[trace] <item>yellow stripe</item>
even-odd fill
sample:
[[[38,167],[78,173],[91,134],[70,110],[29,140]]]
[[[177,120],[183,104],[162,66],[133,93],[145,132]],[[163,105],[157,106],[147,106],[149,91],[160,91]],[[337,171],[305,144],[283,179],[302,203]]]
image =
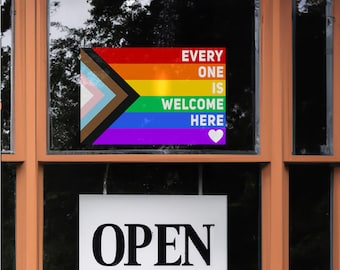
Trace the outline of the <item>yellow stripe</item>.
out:
[[[219,80],[155,80],[128,80],[126,81],[140,96],[215,96],[226,96],[225,85],[225,81]],[[222,87],[222,91],[217,91],[216,84],[220,84]],[[214,84],[215,82],[215,93],[213,93]]]

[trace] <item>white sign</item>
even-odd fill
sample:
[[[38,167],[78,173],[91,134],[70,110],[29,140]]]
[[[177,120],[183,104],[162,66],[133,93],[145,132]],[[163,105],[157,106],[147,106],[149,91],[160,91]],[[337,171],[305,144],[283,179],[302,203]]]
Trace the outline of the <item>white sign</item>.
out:
[[[177,269],[194,270],[227,270],[227,196],[155,195],[80,195],[79,200],[79,270],[100,270],[104,269],[131,270],[173,270]]]

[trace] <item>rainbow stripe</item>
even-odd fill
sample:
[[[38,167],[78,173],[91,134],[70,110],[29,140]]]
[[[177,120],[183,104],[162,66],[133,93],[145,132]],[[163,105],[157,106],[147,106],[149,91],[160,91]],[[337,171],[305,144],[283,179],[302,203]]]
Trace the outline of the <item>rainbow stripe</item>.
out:
[[[222,145],[226,143],[226,48],[121,48],[117,49],[107,48],[94,48],[93,50],[133,89],[138,93],[139,97],[92,143],[96,145]],[[183,59],[183,50],[189,51],[190,57]],[[219,57],[211,56],[216,52]],[[199,57],[200,50],[203,54]]]

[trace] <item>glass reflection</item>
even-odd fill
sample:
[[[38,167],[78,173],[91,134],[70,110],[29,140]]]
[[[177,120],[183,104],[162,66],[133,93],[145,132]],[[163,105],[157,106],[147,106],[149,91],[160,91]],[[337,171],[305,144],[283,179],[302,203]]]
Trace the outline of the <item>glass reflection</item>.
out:
[[[94,0],[88,1],[54,1],[50,0],[50,100],[49,111],[50,131],[49,150],[109,150],[117,153],[121,151],[156,150],[161,153],[187,150],[198,151],[205,150],[209,152],[227,150],[254,151],[255,147],[255,45],[255,13],[253,1],[218,0],[208,1],[174,0],[168,1],[160,0],[146,1],[137,0],[103,1]],[[214,47],[218,46],[227,48],[227,141],[225,146],[213,146],[171,145],[133,146],[92,147],[81,145],[79,133],[79,51],[81,47],[127,47],[160,47],[201,46]],[[78,16],[73,16],[76,10]]]
[[[173,164],[169,165],[145,164],[89,164],[83,165],[75,164],[73,165],[53,165],[45,166],[44,177],[44,269],[77,269],[78,251],[78,194],[197,194],[197,170],[194,165]]]
[[[44,269],[77,269],[78,247],[78,194],[174,194],[179,195],[183,194],[192,195],[201,193],[206,194],[228,194],[228,269],[235,270],[261,269],[260,254],[260,186],[259,169],[258,165],[218,164],[203,165],[191,164],[144,164],[83,164],[61,165],[48,165],[44,167]]]
[[[327,88],[327,72],[331,72],[330,67],[327,62],[326,53],[330,53],[331,58],[333,56],[331,51],[326,52],[326,46],[327,45],[326,34],[326,17],[331,15],[326,13],[326,6],[329,5],[325,0],[318,1],[306,0],[297,0],[294,14],[294,51],[294,72],[295,104],[295,134],[294,138],[295,148],[295,154],[327,154],[331,153],[329,137],[331,133],[330,120],[326,118],[332,114],[327,112],[331,110],[329,106],[327,98],[327,91],[332,90]]]
[[[2,269],[6,270],[9,269],[15,269],[15,223],[15,189],[16,177],[15,172],[16,166],[10,164],[2,163],[1,172],[1,190],[2,194],[1,205],[1,221],[2,225],[1,232],[1,243],[2,247],[1,262]]]
[[[1,100],[2,104],[1,117],[1,137],[1,151],[5,152],[11,150],[12,146],[11,139],[11,123],[12,125],[11,117],[12,75],[11,76],[12,70],[12,0],[2,0],[1,3],[1,69]]]
[[[235,270],[261,269],[260,262],[260,251],[259,253],[261,239],[260,234],[260,194],[259,167],[256,165],[240,165],[236,164],[230,165],[207,165],[203,167],[203,194],[228,194],[228,200],[228,270]]]
[[[330,269],[331,253],[331,219],[330,212],[331,206],[330,199],[331,193],[330,188],[331,182],[330,167],[323,165],[313,165],[309,166],[294,166],[290,167],[289,180],[289,208],[290,262],[290,270],[308,269],[323,270]]]

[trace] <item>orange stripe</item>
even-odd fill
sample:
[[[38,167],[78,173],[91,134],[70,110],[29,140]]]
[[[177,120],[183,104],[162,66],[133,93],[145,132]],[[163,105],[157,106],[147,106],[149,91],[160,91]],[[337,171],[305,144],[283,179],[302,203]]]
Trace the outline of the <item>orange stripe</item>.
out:
[[[205,80],[209,79],[213,80],[214,79],[225,80],[226,69],[225,64],[109,64],[123,79],[128,80],[197,80],[201,79]],[[202,76],[202,74],[207,73],[207,69],[210,69],[210,75]],[[205,69],[201,71],[201,76],[199,76],[199,69]]]

